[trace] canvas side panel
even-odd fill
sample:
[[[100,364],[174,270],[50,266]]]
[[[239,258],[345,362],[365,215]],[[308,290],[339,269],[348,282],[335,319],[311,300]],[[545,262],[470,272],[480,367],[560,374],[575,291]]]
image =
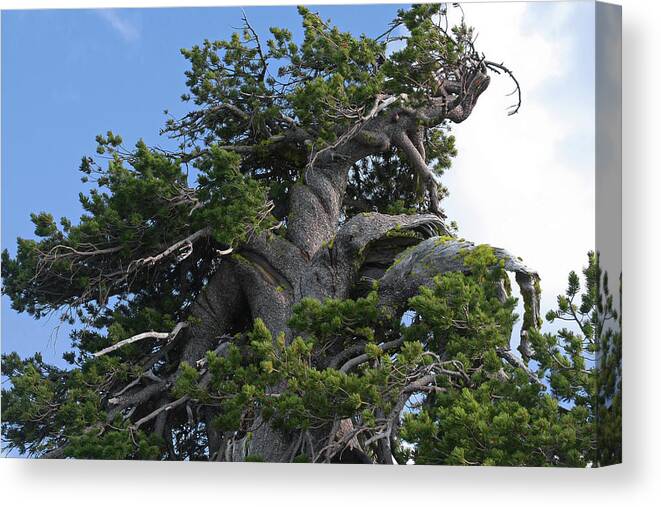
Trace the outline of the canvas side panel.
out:
[[[621,307],[622,247],[622,93],[621,69],[622,47],[622,10],[620,6],[597,2],[595,19],[596,25],[595,62],[596,132],[595,174],[596,194],[596,247],[599,257],[602,274],[600,282],[604,300],[608,301],[608,295],[612,295],[613,307],[618,316],[606,320],[601,336],[601,345],[598,357],[599,365],[597,435],[599,451],[598,466],[604,466],[620,463],[622,459],[622,360]]]

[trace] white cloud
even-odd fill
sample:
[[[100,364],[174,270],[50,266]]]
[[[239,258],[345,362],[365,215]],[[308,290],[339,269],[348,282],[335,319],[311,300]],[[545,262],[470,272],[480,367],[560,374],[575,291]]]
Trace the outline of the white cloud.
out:
[[[138,27],[133,23],[120,14],[116,9],[98,9],[96,11],[103,19],[107,21],[110,25],[120,36],[125,42],[133,42],[140,38],[140,32]]]
[[[593,69],[577,67],[577,53],[594,49],[583,45],[578,47],[576,15],[590,15],[584,4],[567,3],[541,4],[530,3],[463,4],[467,22],[478,30],[477,46],[491,60],[504,63],[514,72],[522,86],[523,104],[519,114],[508,117],[505,111],[515,97],[507,97],[514,85],[506,76],[495,76],[469,119],[454,127],[459,153],[452,168],[443,179],[452,194],[444,203],[449,218],[458,220],[461,236],[473,241],[506,248],[540,273],[543,291],[542,310],[546,311],[554,306],[556,295],[564,291],[568,271],[580,269],[586,262],[586,252],[594,247],[594,94],[589,101],[577,90],[593,90]]]

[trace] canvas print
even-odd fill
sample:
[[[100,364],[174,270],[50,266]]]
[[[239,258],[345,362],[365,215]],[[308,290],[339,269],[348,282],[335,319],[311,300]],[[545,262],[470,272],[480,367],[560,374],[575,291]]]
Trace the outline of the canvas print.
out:
[[[452,3],[2,11],[2,456],[30,458],[418,465],[482,465],[587,468],[620,463],[622,455],[621,216],[621,8],[589,1],[563,2]]]

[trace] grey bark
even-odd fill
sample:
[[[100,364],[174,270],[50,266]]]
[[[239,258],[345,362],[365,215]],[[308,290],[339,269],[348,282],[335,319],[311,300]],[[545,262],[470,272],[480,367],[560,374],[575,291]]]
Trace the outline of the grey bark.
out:
[[[193,308],[197,323],[188,329],[181,359],[195,365],[207,351],[217,347],[220,337],[246,329],[256,318],[261,318],[275,337],[282,332],[288,342],[294,337],[288,323],[294,306],[305,298],[346,298],[366,291],[377,280],[381,305],[395,312],[403,311],[408,299],[416,293],[419,286],[432,284],[434,276],[449,271],[465,269],[457,254],[460,249],[474,248],[473,244],[456,241],[438,242],[438,236],[450,236],[439,208],[436,193],[437,177],[426,164],[422,133],[425,128],[437,126],[446,120],[459,123],[469,116],[479,96],[488,86],[490,77],[479,73],[464,89],[452,90],[452,83],[447,84],[452,97],[433,97],[425,104],[412,109],[394,99],[356,129],[354,133],[332,148],[319,152],[305,170],[304,180],[291,191],[285,238],[269,231],[253,237],[231,255],[224,258]],[[363,158],[386,151],[393,147],[400,148],[427,185],[430,196],[432,214],[391,216],[378,213],[361,214],[341,223],[341,209],[350,168]],[[270,462],[291,461],[303,440],[300,433],[285,434],[274,429],[258,416],[249,435],[221,435],[210,427],[207,433],[210,459],[243,460],[248,455],[258,455]],[[505,259],[506,268],[516,273],[520,284],[532,286],[537,275],[503,250],[496,250],[498,256]],[[328,437],[328,430],[306,435],[307,445],[312,446]],[[385,461],[392,459],[388,442],[383,440],[377,454]],[[355,447],[356,459],[364,462],[370,458]],[[208,426],[213,415],[207,411],[204,416]],[[413,234],[390,234],[394,231],[408,231]],[[357,347],[355,357],[364,352]],[[347,353],[346,361],[355,356]]]
[[[468,268],[464,265],[464,255],[477,247],[474,243],[456,239],[438,238],[431,238],[402,253],[395,261],[395,263],[380,280],[379,289],[380,305],[395,315],[401,314],[405,307],[406,301],[417,293],[421,286],[433,287],[435,277],[444,273],[454,271],[467,272]],[[530,346],[528,342],[528,334],[531,327],[536,327],[540,321],[539,295],[535,288],[540,276],[528,267],[519,259],[502,248],[492,248],[496,257],[504,261],[504,268],[514,274],[525,302],[520,351],[524,359],[530,357]]]

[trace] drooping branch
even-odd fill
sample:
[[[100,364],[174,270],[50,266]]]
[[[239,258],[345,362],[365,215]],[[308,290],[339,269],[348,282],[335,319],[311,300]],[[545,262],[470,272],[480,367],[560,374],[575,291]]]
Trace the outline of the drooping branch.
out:
[[[470,269],[464,262],[464,257],[478,246],[474,243],[449,237],[437,237],[427,239],[400,255],[392,266],[380,281],[379,293],[381,298],[381,305],[394,308],[400,305],[406,304],[406,300],[416,294],[419,286],[432,286],[434,277],[441,274],[455,271],[469,273]],[[519,259],[504,249],[493,247],[493,253],[499,259],[503,260],[505,270],[530,276],[534,279],[538,279],[537,273],[529,268]]]
[[[435,277],[448,272],[470,272],[470,268],[464,263],[464,256],[476,248],[475,243],[449,238],[430,238],[401,254],[380,280],[379,287],[380,305],[394,313],[401,312],[406,306],[408,300],[416,294],[421,286],[433,287]],[[539,301],[540,295],[537,286],[539,275],[527,267],[519,259],[503,249],[493,248],[494,255],[503,261],[505,270],[515,273],[524,301],[524,315],[521,333],[521,341],[523,345],[520,349],[524,358],[530,357],[530,352],[527,352],[528,334],[532,328],[537,328],[541,323],[539,317]]]
[[[515,277],[523,299],[525,312],[522,326],[520,343],[518,349],[526,363],[534,352],[530,344],[529,334],[531,329],[538,329],[542,323],[540,312],[539,278],[536,274],[523,271],[517,271]]]
[[[424,157],[424,148],[421,143],[416,147],[411,140],[406,132],[400,131],[395,135],[394,140],[395,145],[403,151],[422,181],[424,182],[430,197],[430,211],[436,215],[444,216],[440,208],[438,193],[438,188],[441,184],[439,176],[435,174],[433,170],[428,167]]]

